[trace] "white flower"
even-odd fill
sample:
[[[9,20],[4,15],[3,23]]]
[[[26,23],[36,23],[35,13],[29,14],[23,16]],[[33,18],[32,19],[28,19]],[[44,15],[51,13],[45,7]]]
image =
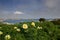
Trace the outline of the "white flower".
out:
[[[27,24],[23,24],[23,29],[27,29],[28,27],[28,25]]]
[[[38,26],[37,29],[41,29],[43,28]]]
[[[14,29],[17,29],[17,27],[14,27]]]
[[[19,32],[20,32],[20,29],[15,29]]]
[[[11,36],[10,35],[6,35],[5,38],[6,40],[11,39]]]
[[[33,26],[35,26],[35,23],[33,22],[30,24]]]
[[[2,33],[4,32],[0,31],[0,35],[4,34]]]

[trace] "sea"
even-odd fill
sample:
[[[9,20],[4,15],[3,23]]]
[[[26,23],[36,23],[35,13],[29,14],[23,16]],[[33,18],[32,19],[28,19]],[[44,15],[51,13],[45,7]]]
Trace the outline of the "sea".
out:
[[[31,21],[37,22],[40,20],[38,19],[22,19],[18,20],[8,19],[9,20],[5,20],[2,22],[14,23],[25,22],[33,22]]]

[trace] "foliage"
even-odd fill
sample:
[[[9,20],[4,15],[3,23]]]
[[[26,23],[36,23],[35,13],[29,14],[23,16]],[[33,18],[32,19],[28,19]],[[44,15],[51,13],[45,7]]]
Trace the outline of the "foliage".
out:
[[[12,36],[11,37],[10,40],[60,40],[60,25],[55,25],[52,23],[48,21],[44,21],[43,23],[37,22],[35,22],[35,27],[31,25],[31,22],[23,22],[18,24],[12,25],[0,24],[0,31],[4,32],[2,33],[4,34],[0,35],[0,40],[5,40],[5,36],[8,35]],[[27,24],[28,26],[28,28],[27,29],[23,29],[22,25],[23,27],[23,24]],[[13,28],[16,27],[19,29],[21,30],[19,31],[18,31],[15,29]],[[38,27],[42,27],[42,29],[38,29]]]
[[[41,21],[44,22],[45,20],[45,18],[41,18],[39,19],[40,23]]]
[[[58,20],[52,20],[51,22],[55,24],[56,25],[60,25],[60,19],[56,19]]]

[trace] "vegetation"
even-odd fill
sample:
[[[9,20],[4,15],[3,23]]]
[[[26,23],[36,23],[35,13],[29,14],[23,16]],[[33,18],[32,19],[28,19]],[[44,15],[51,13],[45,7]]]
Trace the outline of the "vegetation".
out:
[[[60,19],[55,19],[57,20],[50,21],[56,25],[60,25]]]
[[[45,18],[40,18],[39,20],[40,22],[44,22],[45,20]]]
[[[45,22],[40,23],[42,22],[24,22],[17,24],[12,25],[2,24],[1,22],[0,27],[0,40],[60,40],[60,25],[55,25],[51,22],[47,21],[43,21]]]

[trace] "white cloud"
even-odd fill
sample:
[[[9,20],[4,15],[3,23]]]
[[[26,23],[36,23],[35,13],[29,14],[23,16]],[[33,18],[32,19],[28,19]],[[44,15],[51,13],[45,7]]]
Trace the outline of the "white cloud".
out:
[[[19,11],[15,11],[14,14],[24,14],[24,13]]]

